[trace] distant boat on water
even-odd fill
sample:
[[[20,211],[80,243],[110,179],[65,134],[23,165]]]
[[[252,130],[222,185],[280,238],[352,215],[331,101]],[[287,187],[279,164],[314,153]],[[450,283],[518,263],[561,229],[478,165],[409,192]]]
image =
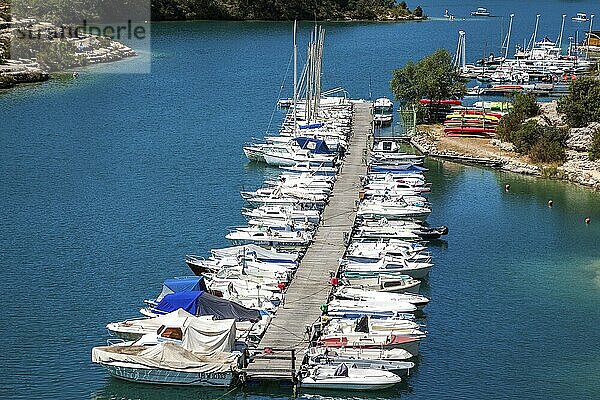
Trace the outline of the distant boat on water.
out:
[[[576,22],[587,22],[588,20],[587,14],[585,13],[577,13],[575,17],[572,17],[572,20]]]
[[[482,17],[490,17],[491,15],[489,11],[485,8],[484,7],[480,7],[476,10],[471,12],[472,17],[473,16]]]

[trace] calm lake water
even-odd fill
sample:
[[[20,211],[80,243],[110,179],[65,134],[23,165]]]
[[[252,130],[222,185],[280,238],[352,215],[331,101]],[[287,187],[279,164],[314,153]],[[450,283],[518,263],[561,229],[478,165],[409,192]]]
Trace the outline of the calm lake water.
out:
[[[218,399],[224,391],[143,386],[109,379],[104,371],[90,362],[90,348],[106,341],[105,323],[135,316],[143,298],[156,295],[164,278],[190,274],[182,259],[187,252],[205,254],[211,247],[226,246],[226,228],[242,224],[240,189],[258,186],[270,170],[248,164],[240,148],[254,137],[262,137],[268,128],[291,55],[291,23],[187,22],[153,24],[152,53],[124,62],[135,63],[151,57],[152,75],[99,74],[115,65],[84,69],[76,81],[67,76],[0,94],[0,265],[4,273],[0,376],[0,397],[7,399]],[[600,397],[600,194],[572,185],[428,160],[429,178],[433,183],[431,223],[450,226],[447,245],[432,248],[436,264],[424,293],[432,298],[425,322],[428,332],[416,370],[402,387],[370,395],[332,393],[304,398],[409,398],[413,399],[466,398],[587,399]],[[502,22],[510,12],[515,12],[514,43],[530,37],[536,13],[542,14],[539,37],[557,37],[562,13],[600,13],[598,1],[466,1],[423,2],[427,14],[440,17],[447,8],[458,17],[483,4],[499,18],[446,21],[440,18],[420,23],[327,23],[323,86],[343,86],[352,97],[389,96],[390,70],[442,47],[454,51],[459,28],[467,32],[467,57],[471,61],[500,44]],[[256,400],[291,397],[291,391],[249,387],[225,397]],[[301,24],[301,43],[307,40],[311,24]],[[565,37],[573,35],[577,26],[567,19]],[[275,112],[270,130],[277,129],[283,114]],[[282,94],[290,95],[290,68]],[[587,215],[592,218],[589,227],[582,222]]]

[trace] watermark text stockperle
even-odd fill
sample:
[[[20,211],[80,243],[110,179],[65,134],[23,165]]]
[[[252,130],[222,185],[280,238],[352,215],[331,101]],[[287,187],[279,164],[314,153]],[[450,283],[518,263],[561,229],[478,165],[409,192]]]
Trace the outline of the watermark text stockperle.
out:
[[[107,24],[89,24],[87,20],[83,20],[82,25],[62,25],[57,28],[58,33],[53,37],[63,39],[81,39],[90,35],[107,37],[113,40],[144,40],[148,39],[148,30],[146,24],[138,24],[129,19],[126,23],[113,25]],[[16,34],[18,39],[46,39],[45,33],[40,30],[35,31],[31,30],[19,30]]]
[[[81,0],[77,1],[51,0],[11,0],[11,36],[9,56],[16,61],[32,60],[49,72],[111,62],[109,66],[93,68],[93,73],[151,73],[151,7],[150,0]],[[112,63],[123,59],[129,59],[123,62]]]

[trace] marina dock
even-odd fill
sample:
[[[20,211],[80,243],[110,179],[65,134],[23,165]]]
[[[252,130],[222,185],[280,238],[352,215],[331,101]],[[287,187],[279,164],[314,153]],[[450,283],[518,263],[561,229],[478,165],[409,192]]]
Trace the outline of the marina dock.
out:
[[[329,281],[331,271],[337,271],[339,260],[344,254],[346,248],[345,240],[352,230],[356,214],[356,203],[360,186],[360,177],[366,173],[366,163],[372,123],[371,102],[353,102],[352,134],[343,164],[337,177],[330,200],[323,213],[321,225],[318,229],[313,241],[303,258],[293,280],[286,291],[284,304],[279,308],[258,347],[259,352],[245,370],[247,381],[286,381],[293,382],[302,363],[303,353],[308,346],[310,327],[322,316],[321,305],[327,303],[331,289]]]

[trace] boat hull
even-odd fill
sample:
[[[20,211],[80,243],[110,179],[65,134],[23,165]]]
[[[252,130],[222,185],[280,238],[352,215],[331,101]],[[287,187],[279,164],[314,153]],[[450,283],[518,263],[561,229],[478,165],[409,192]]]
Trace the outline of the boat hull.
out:
[[[126,366],[124,365],[102,365],[112,377],[132,382],[165,385],[198,386],[219,387],[228,387],[233,383],[236,376],[233,371],[221,372],[187,372]]]
[[[300,387],[304,389],[338,390],[363,390],[361,391],[379,390],[389,388],[397,384],[397,382],[386,382],[366,384],[353,384],[343,380],[337,381],[329,381],[327,382],[316,380],[311,377],[301,380]]]

